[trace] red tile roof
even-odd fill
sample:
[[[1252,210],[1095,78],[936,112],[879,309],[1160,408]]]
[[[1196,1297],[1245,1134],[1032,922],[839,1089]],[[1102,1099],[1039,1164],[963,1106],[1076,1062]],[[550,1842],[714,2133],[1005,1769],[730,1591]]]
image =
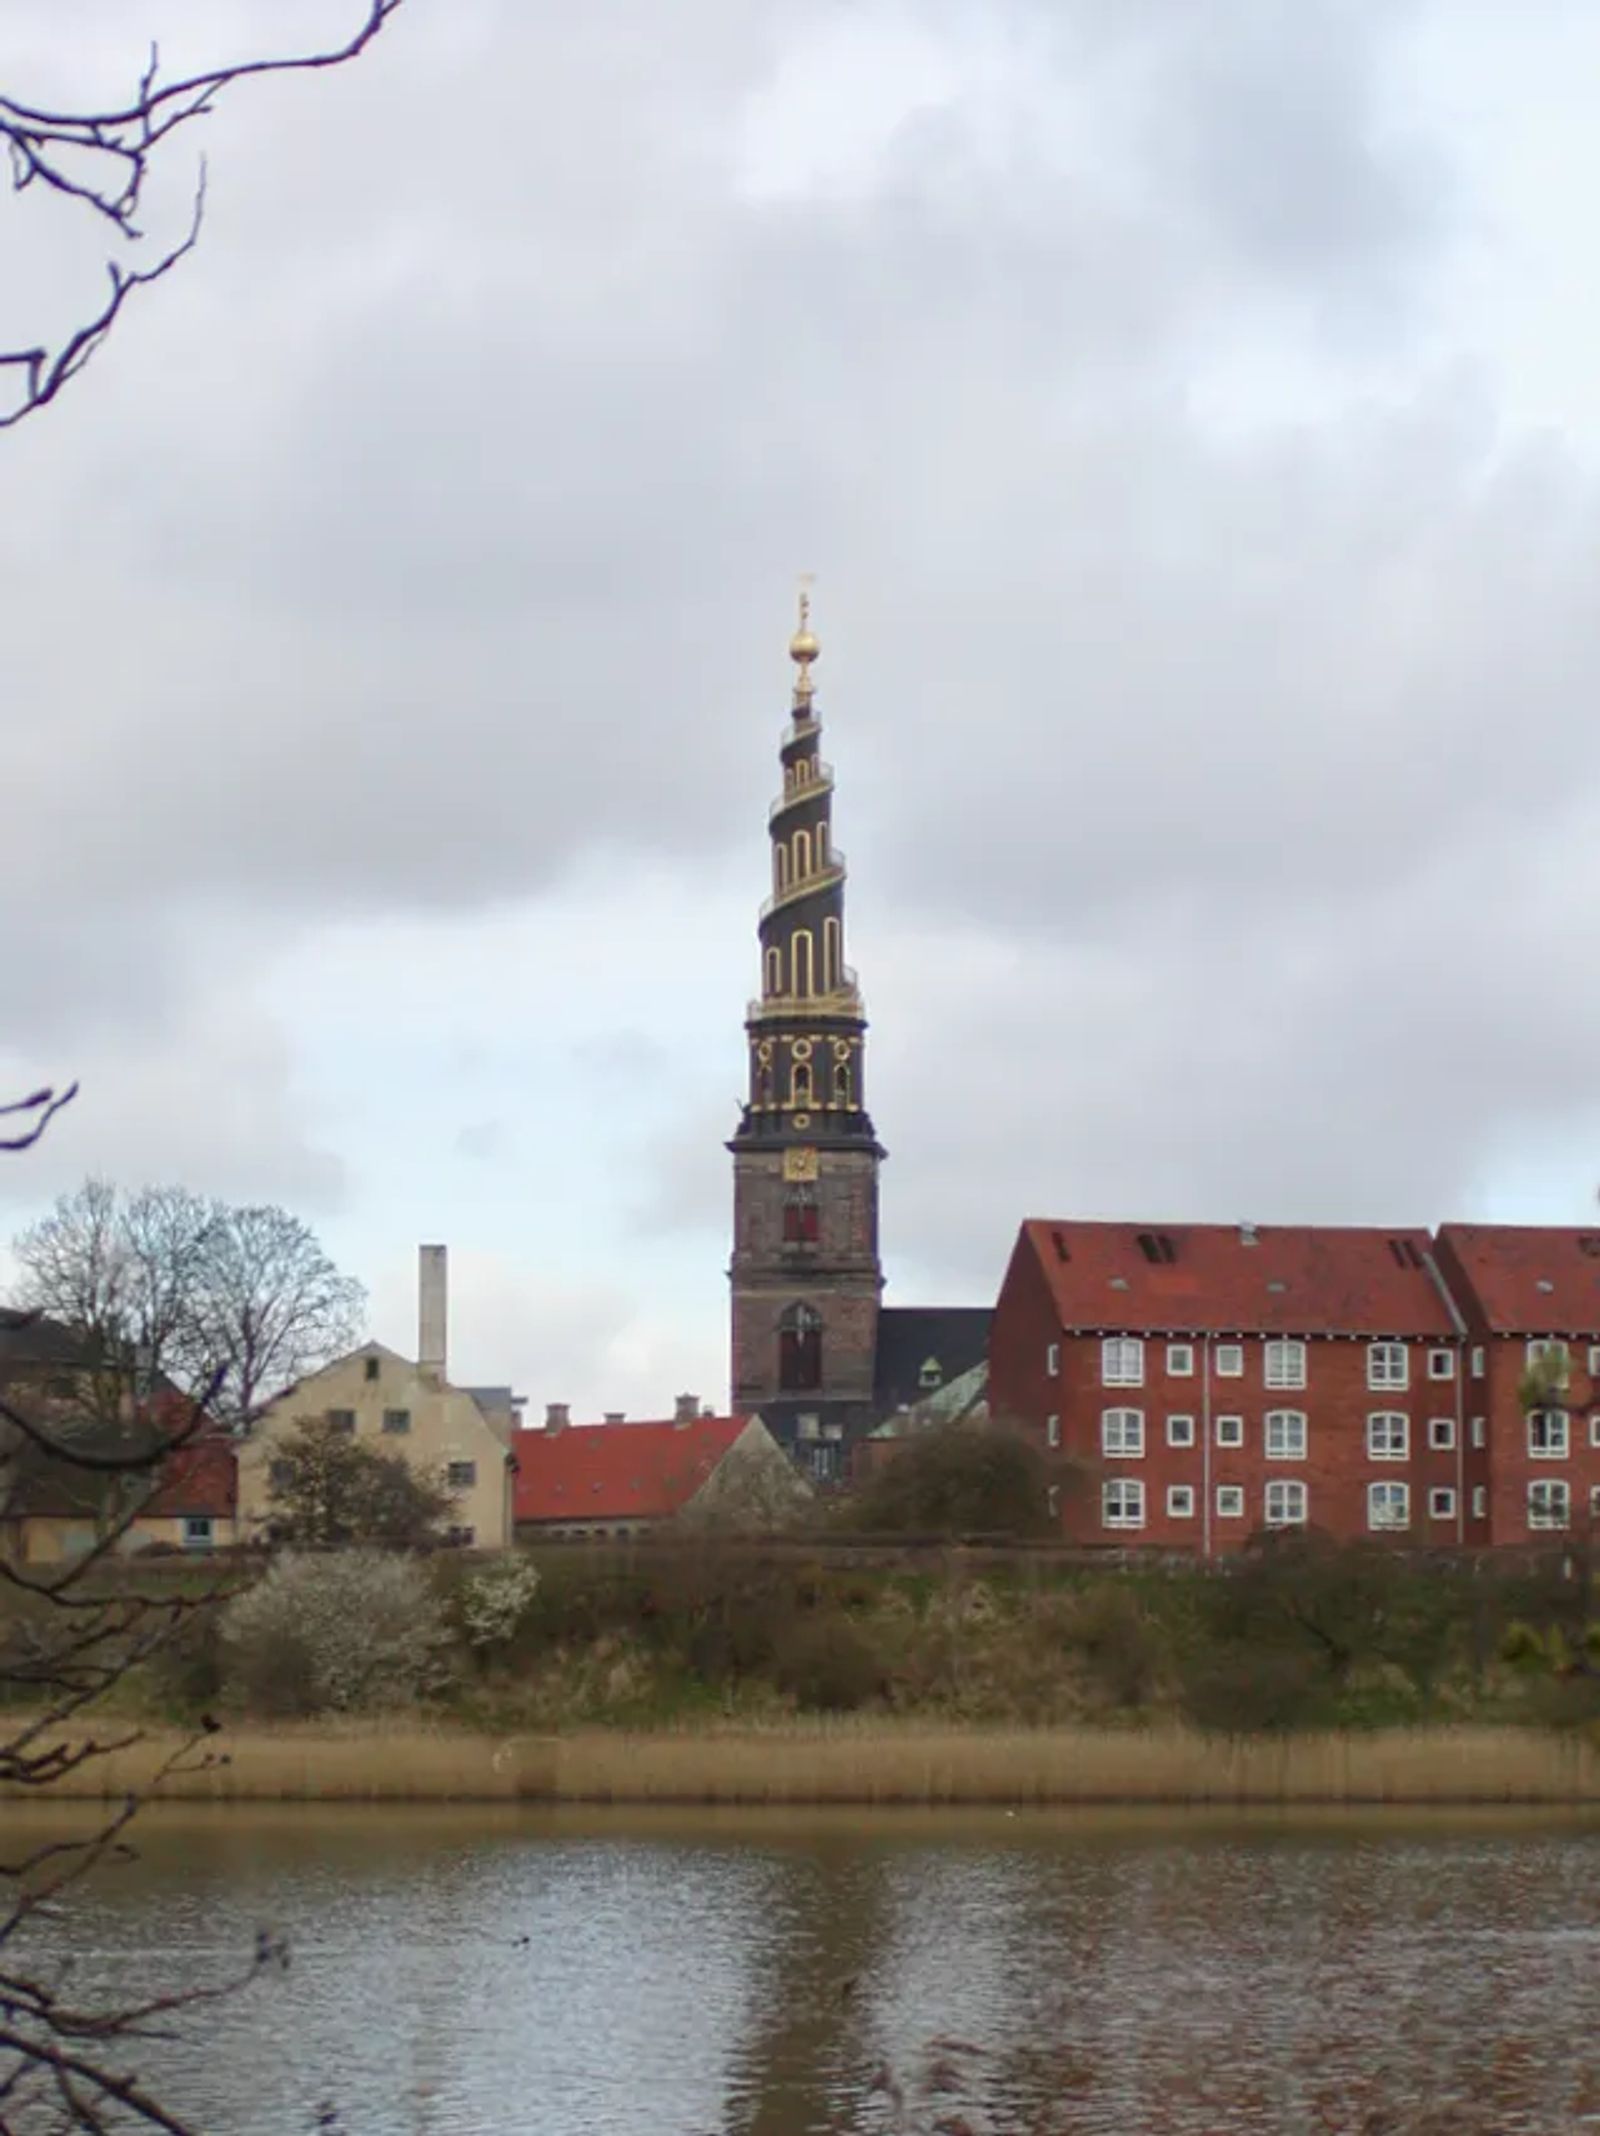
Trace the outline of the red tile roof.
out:
[[[515,1462],[514,1517],[517,1522],[595,1521],[664,1518],[680,1510],[699,1490],[752,1420],[737,1416],[701,1417],[684,1422],[656,1421],[565,1427],[559,1430],[519,1429],[511,1437]]]
[[[1442,1263],[1469,1316],[1497,1332],[1530,1334],[1566,1332],[1600,1333],[1600,1230],[1504,1225],[1445,1224],[1439,1234]]]
[[[1428,1231],[1300,1226],[1160,1225],[1030,1220],[1022,1228],[1050,1287],[1065,1328],[1305,1335],[1386,1334],[1450,1335],[1455,1332],[1451,1313],[1428,1266],[1431,1243]]]

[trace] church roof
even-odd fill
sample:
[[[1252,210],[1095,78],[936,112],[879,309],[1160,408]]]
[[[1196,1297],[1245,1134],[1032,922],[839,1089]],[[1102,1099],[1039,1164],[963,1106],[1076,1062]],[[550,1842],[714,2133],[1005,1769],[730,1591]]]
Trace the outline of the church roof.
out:
[[[986,1361],[992,1309],[987,1307],[889,1307],[879,1313],[873,1404],[883,1414],[910,1407]]]
[[[515,1430],[511,1443],[515,1465],[514,1518],[519,1523],[661,1519],[680,1511],[701,1488],[751,1421],[746,1415],[689,1419]]]

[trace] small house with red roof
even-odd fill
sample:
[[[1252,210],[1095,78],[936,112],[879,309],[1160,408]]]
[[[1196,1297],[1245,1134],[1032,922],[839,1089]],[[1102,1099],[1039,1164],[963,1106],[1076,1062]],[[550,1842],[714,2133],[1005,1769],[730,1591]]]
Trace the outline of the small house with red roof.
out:
[[[1031,1220],[1022,1225],[995,1310],[990,1349],[990,1409],[1070,1460],[1075,1478],[1057,1488],[1063,1530],[1074,1542],[1158,1546],[1216,1557],[1265,1528],[1313,1526],[1344,1538],[1380,1533],[1436,1547],[1487,1543],[1484,1450],[1470,1445],[1464,1396],[1466,1318],[1445,1284],[1428,1231],[1257,1225],[1167,1225]]]
[[[518,1537],[591,1538],[637,1536],[670,1521],[718,1520],[732,1526],[766,1529],[787,1524],[811,1500],[810,1488],[759,1417],[704,1414],[696,1396],[685,1395],[669,1420],[630,1421],[616,1416],[594,1425],[572,1425],[566,1404],[549,1404],[544,1429],[522,1428],[513,1435],[515,1527]]]

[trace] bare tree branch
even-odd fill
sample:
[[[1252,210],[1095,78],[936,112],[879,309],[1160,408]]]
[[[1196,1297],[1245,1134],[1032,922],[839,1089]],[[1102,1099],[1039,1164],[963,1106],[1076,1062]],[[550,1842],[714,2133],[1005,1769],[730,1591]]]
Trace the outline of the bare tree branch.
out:
[[[0,92],[0,135],[9,159],[13,194],[45,190],[109,224],[125,244],[143,240],[139,219],[144,190],[158,151],[177,129],[210,113],[220,90],[251,77],[334,68],[358,56],[379,34],[404,0],[369,0],[364,21],[344,43],[320,52],[241,61],[158,85],[159,53],[154,45],[131,101],[106,111],[76,111],[32,104]],[[113,259],[107,263],[109,293],[102,307],[58,345],[0,350],[0,369],[21,377],[14,404],[0,409],[0,430],[12,428],[44,407],[84,368],[111,331],[132,293],[166,276],[197,244],[204,216],[206,173],[202,158],[187,232],[146,268],[130,268]]]

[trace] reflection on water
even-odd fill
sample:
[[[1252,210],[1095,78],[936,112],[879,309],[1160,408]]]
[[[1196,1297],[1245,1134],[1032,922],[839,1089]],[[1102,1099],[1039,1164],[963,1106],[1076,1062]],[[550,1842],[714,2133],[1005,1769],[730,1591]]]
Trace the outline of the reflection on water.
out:
[[[263,1924],[290,1937],[290,1972],[190,2021],[191,2040],[140,2060],[208,2136],[298,2136],[328,2123],[349,2135],[812,2136],[812,2132],[970,2131],[970,2136],[1217,2136],[1217,2132],[1538,2132],[1576,2130],[1600,2117],[1600,1857],[1582,1825],[1327,1821],[1317,1824],[1048,1816],[670,1817],[308,1810],[152,1816],[140,1865],[99,1879],[75,1903],[79,1990],[202,1981],[237,1963]]]

